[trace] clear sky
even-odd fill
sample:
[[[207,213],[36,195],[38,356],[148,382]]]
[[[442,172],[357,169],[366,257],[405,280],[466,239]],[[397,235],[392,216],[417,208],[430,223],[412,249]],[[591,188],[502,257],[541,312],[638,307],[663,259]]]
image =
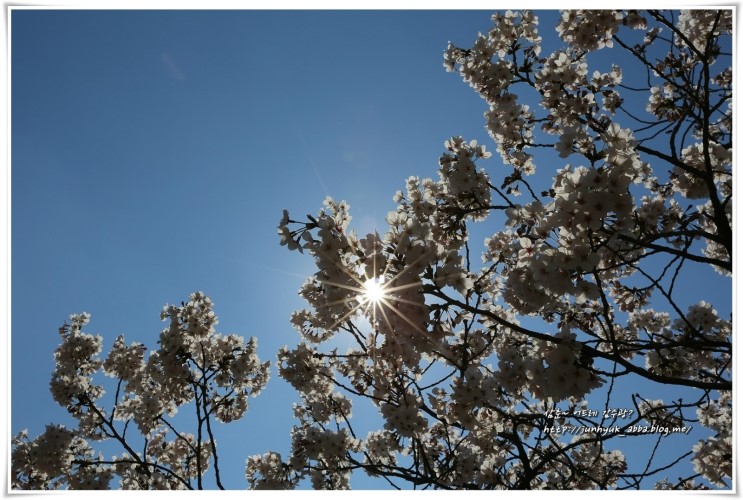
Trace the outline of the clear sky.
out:
[[[483,127],[485,104],[457,75],[444,72],[442,54],[449,40],[466,47],[490,26],[490,11],[135,11],[13,10],[11,16],[12,38],[12,368],[11,433],[27,428],[34,437],[49,423],[72,423],[54,401],[47,390],[60,327],[69,314],[84,311],[93,314],[87,332],[103,334],[105,353],[119,333],[152,349],[163,326],[158,313],[166,303],[178,303],[199,289],[213,298],[221,332],[257,337],[261,359],[274,361],[281,345],[296,345],[299,337],[289,323],[290,312],[304,306],[296,291],[314,270],[312,259],[280,248],[276,228],[285,207],[297,218],[316,213],[326,195],[349,201],[356,231],[384,230],[384,217],[393,207],[392,196],[409,175],[435,176],[444,141],[456,134],[494,147]],[[272,450],[288,453],[296,392],[280,380],[272,367],[272,380],[241,423],[224,426],[220,455],[227,488],[245,488],[244,461],[247,456]],[[500,162],[496,155],[489,164],[496,169]]]

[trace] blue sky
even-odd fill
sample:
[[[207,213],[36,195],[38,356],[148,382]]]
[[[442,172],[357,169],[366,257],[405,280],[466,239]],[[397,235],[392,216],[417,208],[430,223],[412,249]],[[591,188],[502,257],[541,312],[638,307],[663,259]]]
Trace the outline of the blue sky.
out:
[[[288,322],[291,311],[303,307],[296,290],[314,270],[312,259],[280,248],[275,229],[285,207],[297,218],[317,211],[326,195],[349,201],[356,231],[383,230],[384,215],[393,208],[391,197],[409,175],[435,176],[444,141],[455,134],[493,146],[484,129],[484,102],[455,75],[444,72],[442,53],[449,40],[466,47],[490,26],[489,11],[120,11],[14,10],[11,15],[12,37],[12,269],[11,432],[27,427],[33,437],[51,422],[72,423],[47,391],[60,326],[70,313],[86,311],[93,315],[87,331],[104,335],[104,353],[119,333],[156,349],[162,305],[183,300],[199,289],[213,298],[221,332],[258,337],[260,358],[273,361],[280,346],[297,344],[298,336]],[[245,488],[244,461],[248,455],[274,450],[287,454],[295,393],[273,372],[272,380],[241,423],[223,427],[223,477],[228,488]],[[489,163],[492,170],[501,165],[497,155]],[[542,29],[554,34],[551,23]]]

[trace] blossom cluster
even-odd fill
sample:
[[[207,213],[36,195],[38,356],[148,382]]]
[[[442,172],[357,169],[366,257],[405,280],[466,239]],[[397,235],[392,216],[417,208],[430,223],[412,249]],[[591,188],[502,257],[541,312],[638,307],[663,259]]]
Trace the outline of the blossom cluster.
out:
[[[113,476],[110,466],[102,466],[90,468],[80,465],[92,461],[93,451],[86,440],[81,437],[74,431],[60,425],[47,425],[44,433],[33,440],[28,439],[27,431],[22,431],[12,439],[13,450],[11,454],[12,472],[11,486],[15,488],[36,489],[61,489],[65,484],[83,489],[106,489]]]
[[[241,418],[247,410],[247,397],[259,394],[268,381],[269,363],[259,361],[255,337],[245,341],[241,336],[217,334],[215,327],[218,323],[211,300],[201,292],[195,292],[180,306],[166,306],[160,317],[170,323],[159,335],[159,349],[147,352],[145,345],[135,342],[128,345],[123,335],[116,338],[107,356],[101,361],[102,337],[81,331],[91,319],[88,313],[72,315],[60,330],[62,341],[55,353],[56,366],[52,375],[51,388],[54,399],[79,421],[75,429],[49,425],[43,434],[31,441],[24,432],[14,438],[12,465],[14,488],[33,489],[64,487],[75,489],[108,488],[116,476],[122,489],[188,489],[209,470],[215,444],[208,421],[231,422]],[[192,434],[177,431],[170,420],[185,403],[196,403],[199,438]],[[96,457],[89,441],[113,440],[124,448],[122,455],[105,458],[100,454]],[[93,382],[98,372],[117,381],[115,395],[111,408],[106,411],[103,386]],[[144,452],[138,454],[126,434],[130,424],[135,424],[145,442]]]
[[[712,483],[721,486],[725,486],[725,477],[732,477],[732,400],[730,392],[721,392],[721,397],[717,400],[709,402],[697,410],[697,415],[701,424],[713,430],[716,434],[712,437],[698,442],[693,448],[694,454],[693,460],[696,472],[700,473]]]

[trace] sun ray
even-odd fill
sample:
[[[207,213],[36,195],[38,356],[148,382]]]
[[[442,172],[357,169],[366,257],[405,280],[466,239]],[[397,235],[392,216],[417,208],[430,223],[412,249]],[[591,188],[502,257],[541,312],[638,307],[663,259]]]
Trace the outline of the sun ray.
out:
[[[393,329],[393,327],[390,321],[384,308],[380,308],[380,312],[381,312],[384,319],[390,331],[394,330]]]
[[[384,269],[377,275],[378,256],[376,251],[371,256],[371,262],[366,261],[366,268],[363,262],[343,263],[338,255],[333,255],[317,247],[316,252],[351,280],[353,284],[336,282],[315,276],[315,280],[324,286],[333,287],[351,292],[347,297],[325,304],[327,308],[346,303],[350,308],[325,331],[333,332],[344,322],[358,314],[362,314],[371,320],[373,328],[377,331],[380,313],[390,332],[393,332],[392,314],[396,315],[421,334],[426,334],[425,329],[415,323],[395,305],[403,304],[425,308],[425,304],[399,296],[395,293],[417,287],[421,287],[422,283],[417,275],[412,283],[398,284],[400,279],[411,273],[411,269],[426,256],[422,255],[405,265],[403,269],[396,273],[392,258],[386,258]],[[405,228],[400,238],[404,237],[409,228]],[[356,301],[355,305],[350,305],[349,300]],[[348,267],[353,265],[354,269]]]
[[[351,317],[355,314],[357,310],[361,308],[361,304],[359,304],[345,314],[339,319],[329,328],[327,328],[328,331],[332,331],[334,330],[342,323],[347,319]]]
[[[363,293],[364,289],[361,287],[356,287],[332,281],[318,279],[316,278],[319,283],[353,291],[359,293]]]
[[[425,255],[422,255],[415,259],[412,263],[408,264],[408,269],[404,269],[400,272],[392,277],[388,282],[388,286],[398,279],[402,277],[408,271],[409,267],[414,265],[418,263]],[[401,288],[390,288],[391,291],[397,289],[403,289],[410,286],[416,286],[413,284],[409,285],[401,285]],[[388,265],[385,270],[385,275],[389,268],[389,259],[388,261]]]
[[[391,304],[385,301],[385,304],[392,310],[401,318],[409,324],[420,333],[424,335],[427,333],[426,331],[421,329],[419,325],[417,325],[398,309]]]
[[[400,297],[395,296],[393,299],[396,302],[403,303],[415,306],[422,307],[426,307],[426,305],[424,304]]]
[[[327,260],[332,263],[342,272],[351,278],[359,284],[359,286],[363,286],[363,282],[343,264],[338,262],[337,255],[330,255],[326,252],[320,249],[316,249],[315,252],[323,256]]]

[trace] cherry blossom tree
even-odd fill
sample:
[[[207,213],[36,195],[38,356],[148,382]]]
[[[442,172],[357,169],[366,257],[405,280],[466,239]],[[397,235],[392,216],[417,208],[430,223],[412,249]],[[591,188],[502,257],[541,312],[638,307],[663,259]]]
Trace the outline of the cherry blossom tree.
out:
[[[73,315],[60,329],[61,342],[55,353],[56,366],[50,385],[54,400],[66,409],[79,423],[73,430],[61,425],[48,425],[44,433],[31,441],[25,431],[13,438],[11,487],[19,489],[107,489],[115,477],[121,489],[203,489],[206,474],[212,474],[217,486],[222,489],[217,445],[211,426],[216,422],[228,423],[242,418],[248,408],[248,396],[257,396],[268,382],[270,362],[261,363],[256,354],[257,340],[216,333],[217,318],[210,299],[199,291],[179,306],[166,305],[160,317],[170,325],[160,333],[158,349],[145,358],[146,347],[138,343],[127,344],[123,336],[117,338],[106,358],[101,361],[102,337],[82,332],[91,317],[86,313]],[[178,430],[172,419],[181,407],[195,413],[194,434]],[[104,388],[93,378],[101,373],[116,380],[115,395],[108,412],[103,402]],[[121,455],[107,457],[95,451],[91,442],[113,441],[121,447]],[[129,428],[134,423],[139,434]]]
[[[315,488],[347,488],[353,470],[382,477],[395,487],[540,489],[729,487],[731,476],[731,320],[720,316],[701,286],[690,306],[682,308],[677,283],[686,273],[728,280],[732,269],[732,133],[731,10],[672,11],[564,11],[556,28],[564,47],[543,55],[538,20],[533,12],[495,14],[490,32],[479,35],[470,49],[449,44],[444,57],[446,70],[456,72],[487,102],[486,128],[505,167],[482,161],[491,156],[484,146],[457,136],[447,141],[436,179],[411,177],[393,199],[398,207],[387,216],[388,232],[360,237],[349,229],[349,205],[328,198],[319,214],[301,223],[285,212],[279,227],[282,246],[312,255],[319,270],[302,285],[301,294],[310,306],[291,318],[303,342],[279,353],[279,374],[301,395],[289,458],[272,453],[248,459],[247,476],[252,487],[292,487],[308,477]],[[663,441],[696,425],[707,429],[706,437],[686,451],[670,457],[656,452]],[[354,430],[351,406],[376,409],[384,425],[364,436]],[[494,221],[477,262],[471,228],[485,220]],[[693,463],[693,475],[659,479],[658,475],[684,461]],[[538,185],[537,162],[552,150],[555,169]],[[647,399],[632,389],[662,384],[669,400]],[[642,462],[629,462],[623,450],[646,445],[648,452]],[[596,70],[602,50],[627,63]],[[350,338],[355,346],[344,352],[328,348],[339,334]],[[640,84],[623,83],[625,71],[639,76]],[[590,394],[602,404],[598,411],[586,404]]]
[[[732,272],[732,15],[730,10],[649,11],[563,11],[556,29],[564,47],[543,55],[538,15],[530,11],[493,14],[491,29],[467,49],[450,44],[443,55],[446,71],[456,72],[484,99],[486,128],[503,163],[498,166],[485,146],[456,136],[446,141],[436,179],[411,177],[395,195],[387,232],[358,236],[350,227],[349,204],[328,197],[318,215],[297,222],[285,211],[278,227],[282,245],[313,257],[318,270],[300,288],[308,308],[293,313],[291,322],[301,335],[301,343],[278,352],[278,374],[299,393],[288,456],[272,451],[246,459],[246,478],[250,488],[350,488],[352,474],[369,474],[396,488],[485,489],[661,489],[730,488],[732,477],[732,323],[709,302],[705,288],[679,291],[681,281],[689,273],[727,284]],[[218,335],[211,301],[199,292],[180,306],[166,306],[161,317],[170,322],[153,353],[118,337],[106,359],[100,360],[102,338],[82,332],[90,316],[74,314],[62,328],[51,387],[53,398],[79,422],[74,430],[53,424],[33,440],[23,432],[12,440],[12,488],[107,488],[117,479],[121,488],[201,488],[208,473],[220,488],[219,458],[211,424],[239,420],[246,412],[248,395],[257,395],[268,381],[269,365],[257,359],[255,339]],[[672,455],[656,450],[693,427],[702,436],[697,443]],[[178,431],[171,417],[182,407],[195,410],[195,435]],[[102,404],[103,389],[92,376],[101,372],[117,382],[110,410]],[[376,415],[377,428],[362,432],[351,410]],[[123,447],[119,456],[105,457],[92,446],[105,439]],[[663,474],[686,462],[693,472],[680,478]],[[668,398],[655,399],[640,394],[648,387],[662,387]],[[630,450],[648,451],[642,459],[629,458]],[[485,226],[484,242],[472,237]]]

